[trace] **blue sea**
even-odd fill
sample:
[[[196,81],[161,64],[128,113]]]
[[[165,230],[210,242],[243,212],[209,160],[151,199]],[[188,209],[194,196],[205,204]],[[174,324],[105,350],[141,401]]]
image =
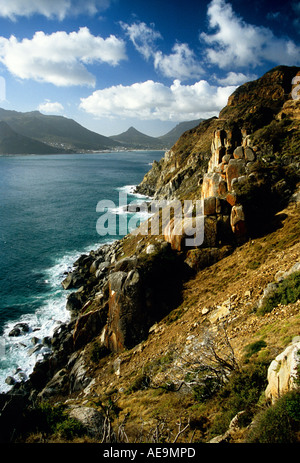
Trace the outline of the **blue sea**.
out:
[[[41,344],[42,338],[52,335],[55,328],[61,323],[69,320],[69,314],[65,307],[68,291],[63,290],[61,284],[66,272],[72,269],[72,265],[81,254],[86,253],[120,237],[117,229],[115,235],[100,236],[97,232],[96,225],[100,215],[96,208],[99,201],[110,200],[117,206],[116,211],[123,213],[118,207],[120,191],[128,193],[128,202],[145,199],[139,195],[134,195],[133,190],[150,168],[153,160],[159,160],[164,155],[163,151],[126,151],[89,154],[51,155],[0,156],[0,392],[7,391],[11,388],[4,380],[9,376],[19,381],[28,377],[37,361],[42,358],[49,348]],[[30,330],[17,336],[8,335],[17,323],[26,323]],[[35,346],[33,340],[39,345],[35,353],[31,352]]]

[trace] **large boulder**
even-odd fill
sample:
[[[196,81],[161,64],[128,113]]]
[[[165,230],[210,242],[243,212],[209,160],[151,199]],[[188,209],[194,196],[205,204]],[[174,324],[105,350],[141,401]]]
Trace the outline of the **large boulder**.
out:
[[[86,431],[89,436],[93,437],[98,438],[102,436],[103,432],[103,427],[105,419],[103,412],[100,412],[94,408],[90,407],[80,406],[76,406],[70,410],[68,414],[72,418],[78,421],[82,424]]]
[[[231,159],[229,162],[226,172],[226,177],[228,190],[232,192],[233,186],[233,180],[243,176],[246,174],[246,163],[244,159]]]
[[[297,372],[300,362],[300,337],[298,336],[294,338],[292,343],[280,354],[272,361],[268,369],[268,385],[265,391],[265,396],[273,403],[280,397],[287,392],[295,388],[296,386]]]

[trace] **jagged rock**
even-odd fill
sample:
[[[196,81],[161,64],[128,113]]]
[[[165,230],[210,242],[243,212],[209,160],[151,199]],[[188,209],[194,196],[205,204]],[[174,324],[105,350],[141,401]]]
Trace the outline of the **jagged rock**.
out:
[[[68,274],[66,278],[62,281],[62,285],[65,290],[74,288],[78,288],[84,284],[84,276],[77,271],[73,271]]]
[[[9,333],[9,336],[13,337],[15,336],[19,336],[25,333],[28,333],[30,329],[29,325],[26,323],[17,323],[14,327]]]
[[[67,298],[66,309],[70,312],[71,318],[72,319],[73,319],[77,317],[83,305],[82,295],[80,291],[76,291],[78,292],[71,293]]]
[[[16,382],[16,381],[12,376],[8,376],[7,378],[6,376],[5,383],[9,385],[10,385],[10,386],[15,384]]]
[[[268,385],[265,391],[266,398],[270,399],[273,404],[277,399],[290,390],[296,387],[297,370],[300,363],[300,338],[298,335],[289,346],[271,362],[268,371]]]
[[[92,340],[96,336],[101,332],[106,323],[108,311],[108,306],[105,304],[97,310],[94,309],[90,311],[79,316],[76,322],[73,335],[74,347],[76,349],[78,349],[86,344]]]
[[[72,365],[74,363],[72,368],[69,374],[70,389],[70,393],[81,390],[88,386],[92,379],[87,374],[87,368],[84,356],[85,356],[85,352],[83,351],[70,359],[68,366]]]
[[[68,371],[64,368],[60,370],[53,376],[53,377],[46,385],[43,389],[38,395],[38,398],[43,399],[45,399],[55,395],[62,394],[68,392],[69,378]]]

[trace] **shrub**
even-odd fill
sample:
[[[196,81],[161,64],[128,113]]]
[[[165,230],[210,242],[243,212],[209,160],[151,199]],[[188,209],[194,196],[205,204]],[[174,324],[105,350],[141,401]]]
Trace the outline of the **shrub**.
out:
[[[217,394],[216,399],[221,405],[221,409],[215,418],[210,431],[212,436],[224,433],[228,428],[231,420],[238,412],[243,411],[245,412],[240,424],[246,426],[250,423],[256,410],[256,406],[260,399],[262,391],[267,387],[267,365],[259,363],[252,363],[238,370],[234,371],[230,377],[228,382]]]
[[[286,305],[290,303],[295,303],[300,297],[300,271],[299,271],[292,274],[285,279],[281,282],[276,290],[270,294],[270,295],[257,312],[261,315],[270,312],[279,304]]]
[[[297,435],[300,430],[300,391],[293,391],[286,394],[273,405],[260,414],[255,421],[248,435],[247,442],[252,443],[294,443],[299,442]]]
[[[54,430],[54,434],[58,434],[61,437],[66,439],[71,440],[75,437],[84,434],[85,430],[84,426],[77,420],[72,418],[68,418],[57,424]]]
[[[27,432],[41,432],[44,437],[51,434],[55,435],[56,434],[67,439],[71,439],[76,436],[83,434],[84,428],[82,424],[76,420],[69,417],[66,413],[64,405],[59,405],[53,406],[47,402],[42,402],[30,410],[27,415]]]
[[[267,346],[266,342],[264,340],[259,340],[244,347],[245,353],[246,351],[245,357],[248,359],[253,355],[258,352],[263,348]]]
[[[220,389],[221,385],[217,380],[217,378],[213,376],[206,376],[202,381],[200,384],[196,385],[193,389],[194,398],[199,402],[204,402],[206,401],[215,395],[218,390]]]

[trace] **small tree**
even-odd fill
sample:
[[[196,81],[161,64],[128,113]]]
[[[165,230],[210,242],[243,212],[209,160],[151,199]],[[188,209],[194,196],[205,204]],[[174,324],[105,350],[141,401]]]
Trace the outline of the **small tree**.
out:
[[[177,364],[177,368],[181,373],[182,378],[180,386],[184,385],[193,389],[197,399],[204,400],[210,397],[223,385],[227,382],[229,377],[232,372],[238,370],[239,366],[232,346],[229,340],[227,330],[225,324],[221,324],[215,332],[209,329],[205,332],[201,342],[197,337],[194,341],[190,349],[185,348],[183,352],[178,354]]]

